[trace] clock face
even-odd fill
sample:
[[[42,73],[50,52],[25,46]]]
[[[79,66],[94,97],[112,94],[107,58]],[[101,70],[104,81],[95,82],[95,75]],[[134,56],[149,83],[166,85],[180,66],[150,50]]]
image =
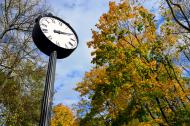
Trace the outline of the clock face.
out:
[[[52,17],[42,17],[39,22],[40,27],[44,35],[52,42],[58,46],[66,49],[73,49],[77,47],[77,39],[74,33],[71,29],[70,27],[69,27],[63,22],[62,21]]]

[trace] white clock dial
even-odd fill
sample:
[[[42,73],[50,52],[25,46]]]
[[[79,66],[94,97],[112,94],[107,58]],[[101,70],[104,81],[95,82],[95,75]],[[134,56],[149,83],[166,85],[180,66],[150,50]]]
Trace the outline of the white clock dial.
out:
[[[58,46],[64,48],[68,49],[72,49],[76,48],[77,44],[77,39],[75,35],[71,29],[63,22],[55,18],[51,17],[42,17],[39,22],[40,26],[41,29],[45,36],[52,42]]]

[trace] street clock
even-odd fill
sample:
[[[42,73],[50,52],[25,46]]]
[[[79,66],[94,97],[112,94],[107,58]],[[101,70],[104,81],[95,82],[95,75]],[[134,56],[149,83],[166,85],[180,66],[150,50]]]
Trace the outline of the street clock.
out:
[[[48,67],[45,84],[43,98],[41,109],[40,121],[39,126],[48,126],[50,125],[51,115],[51,111],[53,98],[54,90],[55,71],[56,65],[56,58],[61,59],[67,57],[77,48],[78,44],[78,38],[76,33],[72,27],[66,22],[59,18],[50,14],[46,14],[48,15],[42,15],[38,17],[35,21],[34,27],[32,33],[32,37],[34,42],[39,49],[40,50],[44,53],[49,56],[49,60]]]
[[[49,15],[39,16],[36,20],[32,35],[34,41],[37,47],[44,53],[49,56],[50,56],[51,52],[56,51],[57,53],[57,58],[59,59],[64,58],[68,56],[77,48],[78,44],[78,38],[76,33],[72,27],[66,22],[59,18],[50,14]]]

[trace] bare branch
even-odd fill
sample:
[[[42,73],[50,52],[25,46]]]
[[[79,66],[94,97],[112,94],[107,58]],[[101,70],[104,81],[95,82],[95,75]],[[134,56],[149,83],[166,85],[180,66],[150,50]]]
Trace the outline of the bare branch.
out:
[[[172,7],[171,6],[169,0],[166,0],[167,3],[169,7],[171,12],[174,19],[179,25],[185,29],[190,32],[190,28],[181,23],[177,18]]]

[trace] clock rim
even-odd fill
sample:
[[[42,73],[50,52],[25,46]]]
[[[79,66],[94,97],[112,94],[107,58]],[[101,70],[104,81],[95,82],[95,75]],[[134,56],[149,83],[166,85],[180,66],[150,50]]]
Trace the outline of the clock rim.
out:
[[[45,17],[52,17],[60,21],[70,28],[71,30],[74,34],[76,38],[76,45],[77,43],[76,47],[70,49],[75,49],[78,47],[79,41],[78,36],[75,31],[70,25],[70,24],[58,17],[51,15],[46,15],[41,17],[39,18],[41,19],[37,19],[39,20],[35,23],[38,23],[40,27],[40,29],[43,34],[50,42],[59,47],[64,49],[68,49],[70,48],[64,48],[55,44],[53,43],[55,42],[53,42],[47,38],[43,31],[42,31],[40,23],[40,20]]]

